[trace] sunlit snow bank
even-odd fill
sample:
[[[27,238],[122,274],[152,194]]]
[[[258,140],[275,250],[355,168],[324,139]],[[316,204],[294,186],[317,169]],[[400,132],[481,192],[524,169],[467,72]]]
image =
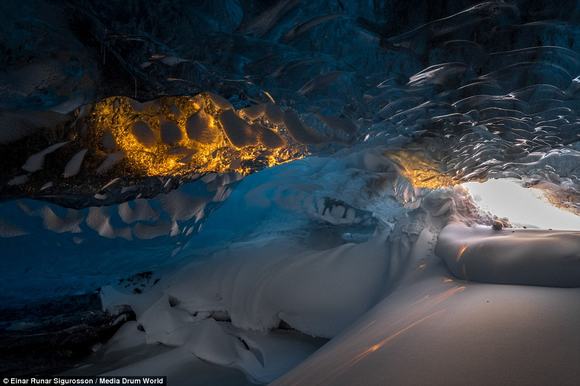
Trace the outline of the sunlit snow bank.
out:
[[[497,230],[480,226],[468,227],[462,224],[450,224],[440,233],[436,250],[437,255],[444,259],[450,271],[456,276],[462,279],[492,283],[497,283],[550,286],[555,287],[580,287],[580,232],[566,231],[531,230],[515,230],[509,229]]]
[[[512,308],[520,301],[530,305],[534,296],[544,297],[542,312],[548,312],[552,301],[560,305],[552,329],[573,297],[559,298],[562,293],[548,289],[503,288],[496,283],[574,287],[580,285],[577,260],[579,232],[492,229],[492,216],[505,214],[482,211],[462,187],[412,191],[391,163],[378,152],[352,153],[342,159],[313,157],[262,171],[242,180],[225,203],[215,210],[200,233],[192,236],[179,253],[192,255],[192,262],[162,275],[160,280],[143,287],[106,286],[101,293],[105,309],[128,304],[135,312],[137,321],[127,325],[99,353],[92,366],[77,370],[81,373],[144,374],[150,368],[169,374],[174,383],[192,385],[183,374],[196,367],[216,383],[221,373],[200,363],[227,367],[226,376],[239,377],[232,369],[241,370],[250,381],[264,383],[280,378],[281,384],[361,384],[384,384],[386,379],[396,385],[411,379],[443,385],[447,370],[426,366],[416,369],[411,358],[420,357],[422,362],[443,352],[471,371],[487,371],[494,364],[484,361],[478,364],[455,353],[465,350],[477,355],[477,342],[462,336],[477,330],[475,326],[485,320],[481,349],[488,357],[497,343],[495,336],[515,320],[527,319],[529,312]],[[542,327],[530,322],[528,329],[514,334],[513,344],[519,344],[534,335]],[[488,296],[497,305],[496,316],[485,319]],[[511,347],[503,354],[507,364],[521,364]],[[126,362],[114,363],[115,354],[126,353]],[[513,379],[505,376],[496,379],[499,383]],[[492,283],[488,287],[468,280]],[[153,349],[161,344],[165,349],[160,352]],[[446,348],[448,336],[454,341]],[[443,357],[438,363],[449,365]],[[559,359],[566,350],[555,354]]]
[[[512,179],[491,179],[482,183],[472,182],[462,184],[471,194],[480,208],[488,211],[499,217],[507,217],[513,225],[533,227],[541,229],[568,230],[580,230],[580,217],[569,211],[554,206],[547,200],[543,191],[538,189],[522,187],[522,183]]]

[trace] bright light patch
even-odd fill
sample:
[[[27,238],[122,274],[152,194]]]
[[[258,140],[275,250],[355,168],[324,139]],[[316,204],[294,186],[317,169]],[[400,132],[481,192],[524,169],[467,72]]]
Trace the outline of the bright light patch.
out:
[[[507,217],[514,226],[525,226],[543,229],[566,230],[580,230],[580,217],[570,212],[552,205],[546,198],[544,192],[538,189],[523,187],[517,180],[509,179],[492,179],[482,183],[476,182],[470,182],[462,184],[470,193],[481,209],[488,211],[499,217]]]

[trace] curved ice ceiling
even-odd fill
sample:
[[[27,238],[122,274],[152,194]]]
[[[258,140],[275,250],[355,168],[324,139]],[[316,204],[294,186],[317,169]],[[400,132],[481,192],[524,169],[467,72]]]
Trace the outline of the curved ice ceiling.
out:
[[[385,198],[388,184],[393,202],[411,203],[418,189],[437,188],[494,177],[515,177],[548,190],[555,204],[579,211],[580,61],[580,5],[575,2],[489,1],[431,1],[423,8],[406,1],[225,1],[177,2],[63,2],[61,8],[40,0],[0,5],[2,65],[0,96],[0,150],[3,166],[0,182],[0,240],[11,269],[3,272],[2,297],[13,300],[23,296],[44,296],[47,287],[63,294],[94,288],[120,276],[170,266],[183,257],[183,247],[208,248],[256,231],[255,227],[278,231],[331,224],[350,237],[360,237],[349,228],[355,220],[371,228],[382,210],[372,199]],[[281,224],[262,223],[267,210],[280,210]],[[242,177],[266,168],[271,168],[239,182]]]

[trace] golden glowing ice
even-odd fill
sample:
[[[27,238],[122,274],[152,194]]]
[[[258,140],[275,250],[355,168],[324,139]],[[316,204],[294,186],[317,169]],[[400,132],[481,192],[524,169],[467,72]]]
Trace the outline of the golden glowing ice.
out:
[[[420,152],[416,151],[401,150],[397,151],[388,152],[387,156],[395,162],[400,168],[402,175],[408,179],[415,188],[422,188],[435,189],[453,186],[459,183],[458,181],[441,171],[438,165],[433,161],[429,159]]]
[[[139,175],[155,176],[168,175],[183,175],[188,173],[229,172],[247,174],[262,167],[267,167],[303,157],[306,153],[305,146],[294,141],[286,132],[284,127],[271,122],[263,115],[252,120],[245,115],[240,116],[227,102],[212,94],[207,93],[194,96],[179,96],[163,97],[149,102],[141,103],[127,97],[117,96],[104,99],[94,105],[89,116],[88,122],[97,139],[111,134],[117,147],[123,153],[130,170]]]

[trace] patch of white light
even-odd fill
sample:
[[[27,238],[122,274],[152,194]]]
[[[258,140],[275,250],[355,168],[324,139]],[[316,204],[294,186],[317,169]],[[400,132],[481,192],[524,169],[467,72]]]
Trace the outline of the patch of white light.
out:
[[[507,217],[514,226],[525,226],[543,229],[566,230],[580,230],[580,217],[569,211],[554,206],[546,199],[543,190],[523,187],[518,180],[510,179],[491,179],[482,183],[472,182],[461,184],[464,188],[468,190],[478,206],[483,210],[487,211],[501,218]]]

